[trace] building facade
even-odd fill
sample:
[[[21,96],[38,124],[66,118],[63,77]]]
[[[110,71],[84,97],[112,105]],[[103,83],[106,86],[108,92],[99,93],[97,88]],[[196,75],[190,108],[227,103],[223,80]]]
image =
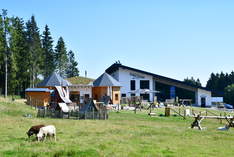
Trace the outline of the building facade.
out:
[[[195,93],[195,105],[205,107],[211,106],[211,91],[208,90],[202,87],[200,87],[189,85],[181,81],[166,77],[155,74],[137,69],[122,65],[123,64],[116,63],[112,65],[105,71],[109,74],[117,80],[118,80],[122,87],[121,88],[121,97],[140,96],[142,96],[144,100],[153,101],[154,101],[154,96],[156,96],[156,91],[157,83],[161,83],[170,86],[170,97],[168,98],[175,98],[176,94],[175,87],[190,91]],[[150,92],[145,92],[147,90]]]

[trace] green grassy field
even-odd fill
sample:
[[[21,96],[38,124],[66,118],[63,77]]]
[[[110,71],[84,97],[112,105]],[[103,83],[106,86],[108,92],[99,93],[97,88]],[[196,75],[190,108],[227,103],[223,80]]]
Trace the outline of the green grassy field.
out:
[[[20,156],[24,157],[31,156],[36,157],[52,156],[56,157],[65,156],[91,156],[95,157],[100,156],[120,157],[131,156],[135,157],[152,156],[156,157],[165,156],[169,157],[176,156],[180,157],[185,156],[213,156],[223,157],[234,156],[234,129],[232,128],[228,131],[218,131],[217,127],[224,125],[215,120],[204,120],[203,125],[207,129],[202,131],[189,129],[192,119],[188,119],[184,120],[180,117],[150,117],[144,112],[139,112],[136,114],[127,111],[118,113],[114,112],[110,113],[109,120],[83,120],[35,118],[36,111],[30,107],[25,105],[22,100],[17,100],[13,103],[0,99],[0,157],[15,156]],[[26,131],[32,126],[38,124],[52,124],[56,126],[57,130],[57,141],[49,140],[45,142],[37,142],[32,138],[29,140],[26,135]],[[27,118],[22,115],[31,113],[34,118]]]

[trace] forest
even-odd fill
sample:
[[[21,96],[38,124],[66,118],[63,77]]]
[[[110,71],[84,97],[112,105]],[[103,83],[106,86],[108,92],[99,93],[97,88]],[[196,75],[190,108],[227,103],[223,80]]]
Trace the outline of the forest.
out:
[[[0,83],[0,94],[17,95],[23,95],[26,88],[31,87],[35,87],[38,82],[42,79],[47,77],[54,71],[58,73],[63,77],[67,78],[79,75],[78,64],[75,58],[75,54],[72,50],[68,50],[65,42],[62,36],[59,37],[57,42],[55,43],[52,37],[51,32],[48,25],[45,25],[44,29],[41,34],[34,15],[27,21],[20,17],[16,16],[9,17],[6,9],[2,9],[2,11],[0,14]]]

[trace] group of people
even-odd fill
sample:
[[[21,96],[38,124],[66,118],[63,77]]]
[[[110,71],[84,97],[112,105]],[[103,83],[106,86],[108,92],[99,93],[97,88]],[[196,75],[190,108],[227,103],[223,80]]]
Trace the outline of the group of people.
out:
[[[27,134],[29,138],[33,135],[36,135],[37,141],[43,141],[45,140],[47,136],[52,137],[53,137],[56,142],[56,129],[54,125],[34,125],[36,126],[32,126],[28,131]]]

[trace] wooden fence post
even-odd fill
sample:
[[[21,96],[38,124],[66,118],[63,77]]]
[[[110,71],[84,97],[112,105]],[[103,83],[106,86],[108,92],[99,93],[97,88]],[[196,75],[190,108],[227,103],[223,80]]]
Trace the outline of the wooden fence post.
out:
[[[184,109],[184,119],[186,119],[186,109]]]
[[[220,118],[220,124],[222,124],[222,119]],[[222,116],[221,112],[220,114],[220,117]]]

